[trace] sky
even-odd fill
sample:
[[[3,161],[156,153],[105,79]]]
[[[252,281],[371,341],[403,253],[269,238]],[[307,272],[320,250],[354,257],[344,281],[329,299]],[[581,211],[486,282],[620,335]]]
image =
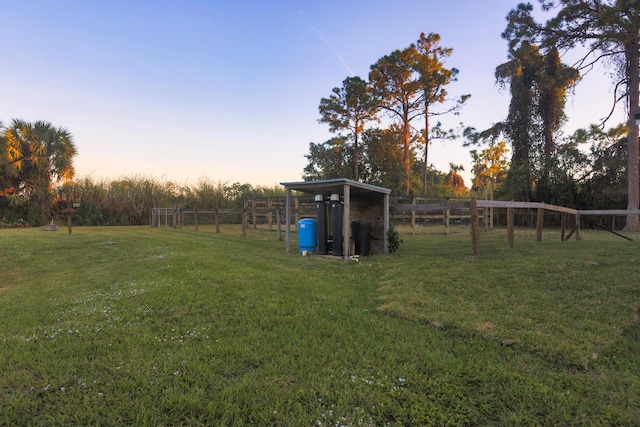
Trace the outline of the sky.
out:
[[[461,123],[482,130],[506,118],[510,94],[495,85],[494,68],[507,60],[507,44],[501,37],[507,13],[518,4],[518,0],[325,0],[321,1],[291,0],[0,0],[3,19],[0,28],[0,121],[7,125],[15,118],[30,121],[43,120],[71,131],[78,153],[74,161],[77,176],[108,180],[128,176],[141,176],[191,185],[202,179],[225,183],[247,183],[257,186],[275,187],[281,182],[301,181],[310,142],[323,143],[332,137],[327,125],[319,123],[318,104],[349,75],[367,79],[370,66],[383,56],[416,42],[421,32],[441,34],[441,46],[454,48],[444,66],[458,68],[458,80],[447,88],[452,96],[472,94],[459,116],[439,116],[446,129]],[[567,102],[567,134],[607,116],[612,103],[611,85],[607,69],[598,67],[585,76]],[[428,159],[439,171],[448,172],[450,163],[463,164],[466,185],[470,186],[471,166],[470,150],[461,140],[433,142]]]

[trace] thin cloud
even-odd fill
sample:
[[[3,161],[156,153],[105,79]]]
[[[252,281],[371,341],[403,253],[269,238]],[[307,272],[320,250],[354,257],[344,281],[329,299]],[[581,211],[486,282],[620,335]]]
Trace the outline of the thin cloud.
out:
[[[308,26],[320,40],[331,52],[338,60],[343,66],[351,76],[355,76],[354,72],[340,54],[335,48],[322,34],[317,28],[313,26],[306,16],[303,10],[297,9],[299,14]]]

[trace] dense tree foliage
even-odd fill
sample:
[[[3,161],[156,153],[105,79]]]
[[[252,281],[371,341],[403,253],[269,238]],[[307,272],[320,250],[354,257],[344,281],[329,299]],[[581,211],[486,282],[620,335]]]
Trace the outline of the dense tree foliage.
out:
[[[51,218],[51,208],[54,195],[52,186],[61,181],[71,179],[74,174],[73,161],[76,151],[72,136],[69,131],[61,127],[57,128],[47,122],[37,121],[32,123],[21,120],[14,120],[10,126],[2,130],[0,165],[0,194],[4,197],[7,207],[17,210],[22,210],[32,223],[41,223]]]
[[[544,190],[553,179],[551,173],[557,146],[558,133],[566,120],[564,109],[568,89],[574,85],[580,75],[576,70],[561,63],[557,49],[551,48],[546,54],[542,54],[538,47],[525,40],[519,44],[510,43],[511,48],[509,61],[498,66],[495,75],[498,82],[504,87],[508,84],[511,97],[508,115],[504,121],[494,126],[491,135],[502,134],[511,143],[512,151],[511,163],[506,182],[510,198],[528,201],[534,198],[533,193],[537,190]]]
[[[640,3],[636,0],[538,0],[544,10],[551,11],[557,10],[557,14],[544,24],[536,23],[531,14],[534,7],[530,4],[521,4],[508,15],[508,25],[504,35],[514,45],[524,40],[535,41],[546,47],[554,47],[562,50],[588,45],[587,52],[577,64],[577,69],[590,69],[595,62],[603,60],[617,67],[617,73],[612,74],[615,80],[614,107],[620,101],[624,100],[627,113],[628,136],[627,141],[627,209],[634,210],[638,209],[640,204],[640,155],[638,147],[638,128],[635,123],[634,113],[638,108],[640,93]],[[640,230],[640,220],[638,215],[628,215],[626,229],[636,231]]]
[[[309,153],[304,156],[307,158],[308,163],[303,172],[303,179],[308,180],[321,180],[330,179],[338,177],[353,177],[352,147],[348,146],[346,137],[335,137],[325,142],[318,144],[310,142]]]
[[[507,157],[508,149],[505,141],[498,141],[494,140],[489,143],[489,146],[479,151],[477,149],[471,150],[471,154],[473,161],[473,170],[474,178],[472,186],[473,191],[483,190],[489,186],[493,189],[501,186],[505,179],[509,164]]]
[[[459,70],[445,68],[443,60],[451,55],[452,49],[440,47],[440,35],[432,33],[425,36],[423,32],[417,42],[404,49],[398,49],[382,57],[371,66],[368,83],[358,77],[349,77],[343,81],[342,87],[334,88],[330,97],[321,99],[319,109],[321,116],[320,122],[329,124],[331,132],[338,133],[337,137],[321,144],[311,143],[307,157],[308,163],[304,170],[304,180],[345,177],[372,183],[386,182],[397,191],[407,195],[418,192],[415,177],[419,160],[416,155],[416,148],[420,143],[424,144],[422,168],[422,193],[426,194],[429,179],[428,146],[433,135],[440,138],[447,136],[439,124],[431,128],[429,121],[430,117],[450,113],[457,113],[469,94],[453,100],[448,97],[446,86],[455,81]],[[379,121],[379,114],[391,119],[391,126],[385,130],[377,129],[366,134],[365,127],[366,123]],[[420,117],[424,117],[424,130],[419,130],[415,124]],[[384,166],[376,162],[379,155],[384,157]],[[445,105],[441,111],[434,107],[440,104]],[[404,182],[402,188],[394,184],[400,181]],[[354,141],[351,146],[346,145],[347,140]],[[397,167],[397,160],[401,160],[401,168]],[[383,147],[382,143],[391,145]]]
[[[403,150],[403,162],[405,178],[405,195],[409,195],[411,191],[412,147],[412,121],[421,114],[420,82],[413,68],[416,59],[415,48],[410,47],[402,50],[396,50],[388,55],[384,56],[371,66],[369,78],[376,96],[381,99],[380,107],[397,120],[400,126]]]
[[[321,116],[320,122],[329,124],[330,132],[337,132],[346,131],[353,142],[353,174],[344,175],[355,180],[359,179],[360,148],[359,138],[367,122],[377,120],[378,102],[367,83],[359,77],[347,77],[340,88],[334,88],[330,97],[321,99],[319,109]]]

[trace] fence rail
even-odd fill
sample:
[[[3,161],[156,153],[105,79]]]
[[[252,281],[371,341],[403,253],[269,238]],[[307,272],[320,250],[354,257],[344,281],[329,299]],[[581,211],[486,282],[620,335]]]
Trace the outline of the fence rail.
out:
[[[580,210],[538,202],[499,201],[487,200],[436,200],[432,203],[421,203],[429,200],[417,197],[409,198],[393,198],[389,207],[391,222],[396,225],[410,225],[414,234],[419,226],[438,224],[444,225],[445,233],[449,233],[451,223],[455,222],[459,225],[470,226],[472,238],[473,254],[480,255],[480,230],[487,231],[493,227],[495,209],[506,210],[506,222],[509,247],[513,247],[513,231],[515,227],[515,210],[528,210],[532,221],[535,217],[536,241],[540,242],[542,238],[542,230],[546,211],[559,213],[560,217],[560,238],[564,241],[575,235],[576,239],[580,239],[580,225],[582,216],[617,216],[640,215],[640,210]],[[280,235],[285,216],[286,199],[282,197],[255,199],[245,201],[242,209],[183,209],[179,207],[167,208],[154,208],[151,214],[153,227],[167,227],[180,228],[187,225],[195,225],[197,230],[199,224],[214,223],[218,232],[220,223],[241,223],[244,236],[248,227],[266,227],[272,231],[275,227]],[[314,198],[306,197],[292,197],[291,224],[295,229],[300,219],[317,216]],[[574,218],[571,230],[566,234],[568,215]],[[627,238],[615,232],[613,224],[610,231],[622,237]]]

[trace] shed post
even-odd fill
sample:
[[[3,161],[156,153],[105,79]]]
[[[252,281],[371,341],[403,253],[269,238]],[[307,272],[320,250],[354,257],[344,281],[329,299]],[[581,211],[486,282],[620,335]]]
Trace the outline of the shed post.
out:
[[[351,220],[350,219],[351,204],[350,195],[350,187],[348,184],[344,184],[344,201],[343,224],[343,239],[344,257],[345,261],[349,261],[350,253],[350,234],[351,230],[350,225]]]

